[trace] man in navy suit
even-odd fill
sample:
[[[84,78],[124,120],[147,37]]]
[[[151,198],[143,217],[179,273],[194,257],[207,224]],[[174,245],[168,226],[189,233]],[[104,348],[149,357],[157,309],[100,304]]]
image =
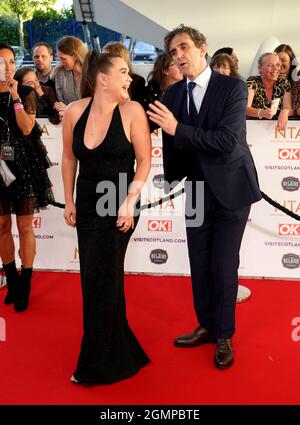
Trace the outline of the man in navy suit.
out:
[[[194,226],[186,211],[186,224],[188,247],[192,281],[194,305],[199,326],[191,333],[176,338],[174,344],[178,347],[193,347],[208,343],[217,343],[214,361],[217,368],[226,369],[233,364],[234,358],[231,339],[235,330],[235,309],[238,284],[239,251],[251,204],[261,199],[254,163],[246,141],[246,110],[248,94],[246,84],[239,79],[218,74],[210,69],[206,61],[207,47],[205,37],[198,30],[182,25],[165,36],[165,50],[170,53],[172,59],[186,78],[168,88],[161,100],[151,104],[148,113],[151,120],[163,129],[163,153],[165,178],[168,183],[186,177],[193,190],[187,191],[186,206],[199,208],[196,187],[199,181],[204,181],[203,224]]]

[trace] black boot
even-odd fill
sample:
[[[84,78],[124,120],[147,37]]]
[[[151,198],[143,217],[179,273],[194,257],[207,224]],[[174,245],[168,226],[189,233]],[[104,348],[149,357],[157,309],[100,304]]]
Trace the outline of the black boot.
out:
[[[17,289],[19,285],[19,275],[17,270],[16,267],[15,261],[12,262],[8,264],[3,264],[3,268],[5,273],[7,284],[7,294],[4,300],[5,305],[6,304],[11,304],[15,302]]]
[[[20,284],[18,288],[15,302],[14,307],[14,308],[16,312],[20,312],[26,310],[28,306],[30,292],[31,290],[31,286],[32,268],[24,268],[22,265],[21,271]]]

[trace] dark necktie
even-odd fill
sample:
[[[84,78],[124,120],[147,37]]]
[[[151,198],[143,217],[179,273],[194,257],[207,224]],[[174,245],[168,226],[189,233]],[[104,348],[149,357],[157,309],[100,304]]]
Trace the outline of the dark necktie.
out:
[[[198,114],[194,100],[193,94],[193,90],[196,85],[196,83],[191,81],[191,82],[188,83],[188,87],[189,103],[189,115],[191,119],[191,122],[194,126],[197,122]]]

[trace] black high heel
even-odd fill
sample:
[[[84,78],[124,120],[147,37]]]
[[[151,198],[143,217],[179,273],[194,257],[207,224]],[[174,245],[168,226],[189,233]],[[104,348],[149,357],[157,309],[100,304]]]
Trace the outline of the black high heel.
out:
[[[19,278],[20,278],[17,270],[16,267],[15,261],[12,262],[8,264],[3,264],[3,268],[5,273],[7,284],[7,293],[4,299],[4,303],[7,305],[14,303],[16,299],[18,287],[19,285]]]
[[[14,305],[14,309],[16,312],[20,312],[26,310],[28,306],[29,301],[29,297],[31,290],[31,288],[32,268],[25,268],[22,266],[21,270],[20,283],[17,289],[16,297]]]

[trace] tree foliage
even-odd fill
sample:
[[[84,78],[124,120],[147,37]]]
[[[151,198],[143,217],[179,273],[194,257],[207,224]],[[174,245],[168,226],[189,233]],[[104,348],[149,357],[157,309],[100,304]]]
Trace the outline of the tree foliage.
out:
[[[44,0],[41,4],[40,0],[6,0],[6,4],[8,5],[10,9],[17,19],[19,24],[19,34],[20,46],[24,47],[24,40],[23,23],[28,20],[31,20],[35,11],[39,9],[46,10],[56,2],[56,0]]]
[[[9,18],[9,15],[1,15],[0,20],[0,40],[10,45],[18,45],[19,43],[18,24],[16,20]]]
[[[60,12],[61,18],[62,19],[75,19],[75,15],[74,10],[72,6],[68,7],[63,7]]]
[[[17,18],[24,22],[28,20],[32,19],[33,15],[35,11],[40,10],[47,11],[57,0],[43,0],[43,3],[39,0],[7,0],[8,5]]]
[[[53,20],[74,19],[75,15],[72,7],[68,8],[64,7],[59,11],[50,7],[46,10],[43,10],[39,9],[35,11],[33,15],[33,19],[38,20],[42,20],[49,21]]]
[[[46,11],[42,10],[36,10],[33,15],[32,19],[36,20],[47,21],[57,20],[61,19],[61,17],[60,13],[56,10],[51,8]]]
[[[1,1],[0,6],[0,15],[2,18],[13,17],[13,13],[7,1],[8,0],[3,0],[5,1]]]

